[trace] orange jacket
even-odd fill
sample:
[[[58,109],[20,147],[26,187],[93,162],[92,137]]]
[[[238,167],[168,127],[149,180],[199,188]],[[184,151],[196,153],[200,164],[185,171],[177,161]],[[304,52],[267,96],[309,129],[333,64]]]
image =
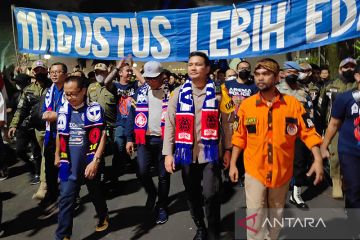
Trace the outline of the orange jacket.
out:
[[[244,150],[244,163],[246,173],[257,179],[266,186],[272,188],[281,186],[287,182],[293,176],[293,165],[295,142],[297,136],[304,142],[309,149],[316,145],[322,144],[321,138],[315,129],[313,123],[300,102],[295,97],[284,95],[279,93],[273,102],[272,107],[269,107],[264,99],[263,100],[259,92],[243,101],[238,112],[239,120],[239,127],[234,133],[232,139],[232,144]]]

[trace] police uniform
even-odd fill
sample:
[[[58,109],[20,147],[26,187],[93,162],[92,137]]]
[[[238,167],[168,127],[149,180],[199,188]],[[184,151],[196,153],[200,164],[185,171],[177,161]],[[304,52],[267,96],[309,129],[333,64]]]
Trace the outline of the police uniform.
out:
[[[44,95],[46,88],[39,83],[40,82],[35,82],[25,87],[20,97],[16,112],[15,113],[10,124],[10,128],[16,128],[17,130],[16,134],[17,138],[16,147],[17,155],[23,158],[23,159],[27,164],[31,164],[26,154],[26,148],[29,142],[32,144],[32,148],[35,162],[34,169],[36,175],[40,175],[40,166],[42,168],[41,172],[44,172],[43,166],[41,165],[42,153],[43,140],[45,124],[41,130],[41,126],[37,126],[36,131],[34,128],[34,122],[31,117],[32,112],[40,100],[42,95]],[[41,173],[41,182],[45,182],[45,175]]]

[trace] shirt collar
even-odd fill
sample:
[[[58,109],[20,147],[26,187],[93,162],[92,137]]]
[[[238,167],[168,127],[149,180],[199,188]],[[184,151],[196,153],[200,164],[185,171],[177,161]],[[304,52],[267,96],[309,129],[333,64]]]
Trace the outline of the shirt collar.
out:
[[[282,104],[286,104],[286,102],[284,98],[284,95],[281,93],[276,89],[277,93],[273,102],[273,105],[278,102]],[[257,107],[263,104],[266,105],[267,105],[266,102],[267,102],[266,100],[262,98],[260,91],[256,94],[256,105]]]

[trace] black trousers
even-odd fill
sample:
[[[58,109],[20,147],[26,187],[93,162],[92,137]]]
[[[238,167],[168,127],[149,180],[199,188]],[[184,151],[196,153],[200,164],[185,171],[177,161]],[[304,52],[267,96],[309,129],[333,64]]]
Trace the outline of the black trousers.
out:
[[[221,180],[221,170],[219,164],[209,163],[205,163],[203,164],[191,164],[186,166],[182,166],[182,177],[186,192],[188,196],[188,204],[192,218],[193,218],[195,223],[200,220],[201,222],[204,219],[203,202],[205,207],[205,212],[208,223],[208,235],[209,239],[216,239],[219,232],[220,216],[220,199],[219,195]]]
[[[45,169],[47,186],[47,192],[45,198],[50,202],[55,202],[57,199],[59,195],[58,180],[58,168],[54,165],[55,157],[56,144],[55,139],[51,138],[47,144],[44,148],[45,165]]]
[[[308,185],[308,181],[306,175],[307,172],[312,162],[312,156],[311,152],[303,142],[298,138],[297,138],[295,142],[294,163],[294,185],[299,187]]]
[[[41,149],[36,138],[35,131],[34,129],[29,129],[20,127],[17,131],[16,134],[16,153],[17,157],[24,161],[29,168],[30,172],[30,173],[38,175],[40,175],[40,172],[42,156]],[[33,164],[29,159],[28,155],[27,154],[28,149],[27,149],[29,142],[31,145],[31,151],[33,155],[35,164],[34,162]]]

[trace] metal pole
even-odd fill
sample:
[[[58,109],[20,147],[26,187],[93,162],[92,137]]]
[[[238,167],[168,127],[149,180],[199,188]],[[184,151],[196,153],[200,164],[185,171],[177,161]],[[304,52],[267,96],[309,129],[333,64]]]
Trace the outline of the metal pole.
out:
[[[16,59],[16,63],[18,66],[19,60],[17,48],[16,38],[15,31],[15,25],[14,27],[15,23],[14,16],[15,5],[13,3],[11,6],[11,14],[12,24],[13,36],[14,44]]]

